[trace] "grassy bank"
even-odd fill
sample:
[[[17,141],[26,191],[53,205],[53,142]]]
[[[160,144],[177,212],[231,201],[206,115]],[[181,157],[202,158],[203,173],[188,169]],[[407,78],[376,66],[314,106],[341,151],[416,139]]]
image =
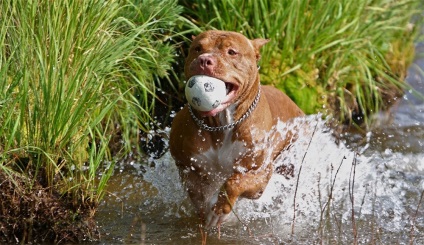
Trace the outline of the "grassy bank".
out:
[[[420,0],[406,0],[394,1],[384,0],[370,1],[364,0],[354,1],[350,0],[334,1],[286,1],[250,0],[238,1],[234,0],[222,1],[180,1],[186,8],[187,16],[204,29],[218,29],[239,31],[251,38],[264,37],[272,40],[262,49],[261,71],[263,83],[272,84],[286,92],[308,114],[322,112],[344,122],[356,122],[370,124],[371,115],[392,105],[402,94],[407,69],[414,56],[414,42],[418,38],[419,28],[410,21],[420,22],[422,13]]]
[[[120,144],[115,149],[116,154],[128,152],[137,139],[140,129],[147,129],[144,123],[149,120],[152,103],[147,94],[155,92],[154,79],[159,76],[165,76],[173,55],[173,46],[165,44],[182,10],[172,1],[110,1],[102,0],[80,1],[43,1],[5,0],[0,2],[0,104],[0,187],[2,201],[0,207],[0,242],[16,242],[20,243],[48,241],[63,242],[95,238],[96,233],[94,224],[91,219],[98,203],[104,194],[104,187],[113,170],[114,163],[109,148],[111,137],[119,134]]]

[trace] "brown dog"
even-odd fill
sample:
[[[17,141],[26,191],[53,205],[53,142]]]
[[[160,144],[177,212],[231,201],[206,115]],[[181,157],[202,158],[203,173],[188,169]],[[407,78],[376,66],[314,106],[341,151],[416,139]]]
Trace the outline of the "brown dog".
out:
[[[233,32],[217,31],[207,31],[194,38],[189,51],[185,66],[185,75],[187,79],[195,75],[205,75],[217,78],[225,82],[227,89],[227,96],[218,108],[208,112],[202,112],[196,111],[189,106],[185,106],[175,117],[172,126],[170,137],[170,151],[180,171],[180,175],[186,186],[190,198],[197,209],[206,228],[220,225],[225,219],[240,196],[253,199],[260,197],[266,186],[273,171],[273,161],[278,155],[290,142],[291,136],[282,136],[274,129],[279,121],[285,122],[295,117],[304,115],[295,103],[287,96],[280,91],[270,86],[261,86],[259,76],[257,63],[260,58],[259,49],[269,41],[265,39],[258,39],[250,40],[241,34]]]

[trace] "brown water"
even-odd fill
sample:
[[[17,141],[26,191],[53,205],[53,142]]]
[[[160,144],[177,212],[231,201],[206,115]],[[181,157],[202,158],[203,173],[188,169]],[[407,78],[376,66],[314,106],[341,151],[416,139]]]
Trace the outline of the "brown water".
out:
[[[420,202],[424,187],[424,102],[407,91],[405,95],[389,113],[378,115],[379,122],[374,129],[365,134],[352,132],[345,135],[342,143],[337,145],[330,132],[316,116],[311,116],[300,122],[311,126],[318,125],[313,138],[310,130],[302,132],[302,137],[291,150],[290,154],[278,160],[279,165],[290,162],[297,163],[295,177],[289,180],[275,174],[263,196],[257,201],[239,200],[232,221],[222,227],[220,240],[217,231],[209,231],[207,244],[292,244],[336,243],[351,244],[355,238],[361,243],[403,244],[405,243],[424,244],[424,203]],[[103,233],[101,244],[200,244],[201,239],[196,217],[181,185],[172,159],[168,153],[158,160],[148,159],[142,163],[136,162],[119,164],[108,186],[109,194],[102,203],[97,214],[98,224]],[[408,82],[417,90],[424,94],[424,79],[415,66],[424,67],[424,60],[417,60],[409,71]]]

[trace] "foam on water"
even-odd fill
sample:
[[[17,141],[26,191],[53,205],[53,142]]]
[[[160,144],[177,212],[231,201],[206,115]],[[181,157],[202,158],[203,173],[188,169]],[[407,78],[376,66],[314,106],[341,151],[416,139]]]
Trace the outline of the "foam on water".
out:
[[[420,195],[424,188],[424,153],[399,153],[387,148],[384,152],[374,150],[367,144],[352,151],[342,143],[336,144],[331,132],[317,116],[310,116],[295,123],[299,126],[299,138],[290,149],[277,159],[276,166],[294,164],[294,176],[289,178],[275,173],[260,200],[239,199],[235,207],[232,221],[223,226],[231,227],[241,223],[254,231],[257,226],[260,233],[271,233],[280,240],[290,237],[291,241],[305,239],[311,241],[317,238],[314,234],[320,234],[319,240],[330,241],[336,236],[342,241],[352,241],[353,224],[357,227],[365,242],[370,240],[374,232],[380,234],[380,239],[384,240],[384,232],[395,232],[399,240],[410,239],[411,229],[417,234],[424,232],[423,208],[418,209]],[[155,161],[155,168],[148,168],[143,178],[154,185],[162,200],[169,208],[170,214],[191,216],[195,215],[179,179],[178,172],[172,159],[168,153],[160,159]],[[321,233],[336,233],[330,239]],[[370,132],[368,142],[374,136]],[[281,127],[282,132],[287,129]]]

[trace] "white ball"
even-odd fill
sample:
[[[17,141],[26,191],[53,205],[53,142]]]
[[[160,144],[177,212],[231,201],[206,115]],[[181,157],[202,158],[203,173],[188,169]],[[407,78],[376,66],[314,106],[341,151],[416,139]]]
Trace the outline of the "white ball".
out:
[[[198,75],[192,77],[187,81],[185,89],[185,94],[189,104],[195,109],[201,111],[210,111],[216,108],[220,105],[222,100],[226,97],[226,87],[224,82],[218,79],[211,77],[203,75]]]

